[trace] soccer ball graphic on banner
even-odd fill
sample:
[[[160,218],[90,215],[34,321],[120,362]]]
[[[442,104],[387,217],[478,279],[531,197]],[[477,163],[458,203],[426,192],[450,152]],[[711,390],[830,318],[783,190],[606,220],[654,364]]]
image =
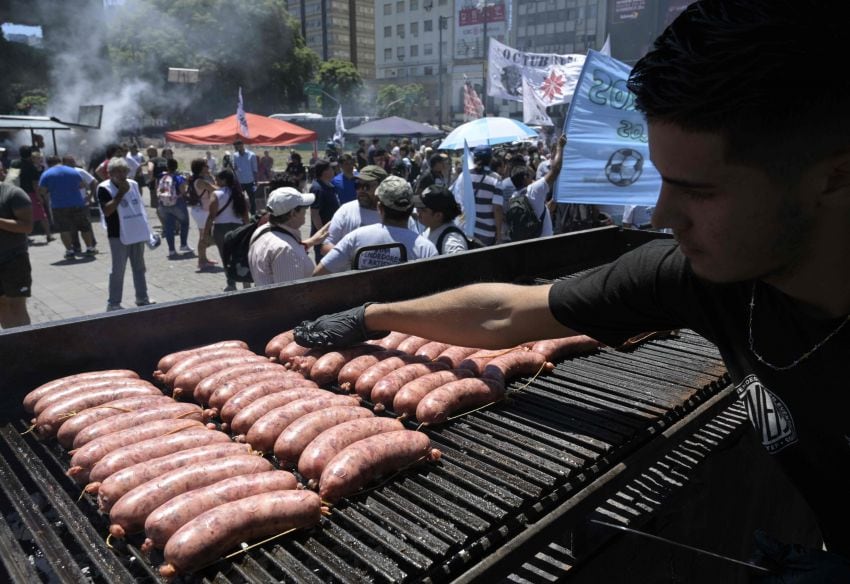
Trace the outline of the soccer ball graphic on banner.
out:
[[[617,187],[626,187],[632,185],[638,180],[642,173],[644,161],[643,155],[639,152],[635,150],[627,148],[616,150],[610,157],[605,168],[605,173],[608,180]]]

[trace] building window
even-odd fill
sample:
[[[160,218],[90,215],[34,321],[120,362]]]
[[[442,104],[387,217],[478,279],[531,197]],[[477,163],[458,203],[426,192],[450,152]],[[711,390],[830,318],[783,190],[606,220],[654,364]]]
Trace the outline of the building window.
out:
[[[404,38],[405,37],[405,33],[404,24],[402,23],[396,25],[396,33],[400,38]]]
[[[419,23],[417,22],[413,22],[409,24],[410,28],[410,32],[413,37],[418,37],[419,27]]]
[[[418,57],[418,45],[411,45],[410,48],[410,56],[413,57]]]
[[[438,3],[439,6],[443,6],[447,5],[447,0],[439,0]]]
[[[409,6],[409,10],[412,11],[418,10],[419,4],[418,0],[410,0]]]
[[[434,68],[431,66],[425,66],[424,69],[424,75],[427,76],[432,76],[434,73]]]
[[[433,31],[433,20],[426,20],[423,22],[424,32],[429,32]]]
[[[383,14],[386,15],[391,15],[392,13],[392,7],[391,3],[387,3],[383,5]]]
[[[405,57],[405,46],[401,46],[396,48],[396,55],[399,60],[403,60]]]
[[[396,4],[396,14],[401,13],[405,11],[405,4],[404,0],[399,0]]]
[[[384,61],[386,62],[391,60],[392,58],[392,49],[390,48],[385,48],[384,51]]]
[[[385,26],[384,29],[384,38],[390,38],[392,35],[392,27],[390,26]]]
[[[423,45],[423,52],[424,56],[429,56],[433,54],[433,46],[431,43],[427,43]]]

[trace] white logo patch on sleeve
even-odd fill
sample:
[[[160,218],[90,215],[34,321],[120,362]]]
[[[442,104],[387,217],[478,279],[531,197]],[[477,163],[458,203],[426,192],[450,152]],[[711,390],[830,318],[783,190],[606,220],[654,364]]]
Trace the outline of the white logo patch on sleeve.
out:
[[[755,375],[749,375],[736,388],[737,395],[742,398],[746,406],[749,419],[760,435],[763,445],[769,453],[775,454],[798,441],[798,436],[793,419],[788,409],[782,400],[766,388]]]

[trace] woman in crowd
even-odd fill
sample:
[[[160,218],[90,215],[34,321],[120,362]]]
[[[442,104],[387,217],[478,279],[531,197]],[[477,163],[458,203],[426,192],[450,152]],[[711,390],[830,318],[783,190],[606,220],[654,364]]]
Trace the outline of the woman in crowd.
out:
[[[19,180],[20,186],[30,197],[32,204],[32,214],[33,224],[40,223],[48,244],[55,239],[51,234],[48,213],[49,202],[39,192],[38,186],[43,169],[43,158],[40,152],[29,146],[23,146],[19,148],[20,160],[20,171]]]
[[[191,168],[192,176],[189,182],[188,191],[189,204],[194,203],[190,208],[190,213],[199,231],[199,238],[197,247],[198,259],[198,269],[203,271],[214,266],[216,262],[208,259],[206,251],[209,246],[213,245],[212,239],[207,234],[206,227],[209,210],[216,189],[214,180],[210,174],[211,170],[207,161],[202,158],[191,160]]]
[[[453,195],[446,187],[439,185],[431,185],[424,190],[421,195],[415,195],[413,199],[419,222],[428,228],[423,235],[433,243],[441,255],[468,251],[468,243],[464,234],[454,223],[454,219],[461,214],[461,209]]]
[[[307,177],[307,170],[302,162],[302,158],[300,154],[293,150],[290,154],[290,159],[285,172],[298,181],[299,186],[299,190],[303,190],[304,184]]]
[[[249,212],[248,200],[235,176],[234,172],[228,168],[216,174],[216,184],[218,188],[214,192],[215,197],[211,197],[205,229],[205,234],[211,234],[221,257],[224,257],[223,250],[224,237],[227,233],[249,222]],[[232,291],[236,289],[235,282],[229,279],[223,291]],[[247,283],[243,287],[250,287]]]

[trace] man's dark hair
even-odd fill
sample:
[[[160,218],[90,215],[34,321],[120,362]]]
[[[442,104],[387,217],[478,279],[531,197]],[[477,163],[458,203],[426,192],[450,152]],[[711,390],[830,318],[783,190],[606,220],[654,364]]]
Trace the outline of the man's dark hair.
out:
[[[445,160],[441,154],[433,154],[429,159],[429,165],[432,169],[435,165],[443,163]]]
[[[23,145],[19,147],[19,155],[21,159],[30,159],[34,150],[31,146]]]
[[[269,192],[273,191],[279,188],[286,187],[291,187],[299,190],[299,181],[297,180],[288,173],[284,172],[278,172],[280,173],[275,173],[269,183]]]
[[[349,162],[353,163],[355,162],[354,158],[351,154],[347,153],[343,153],[339,158],[339,163]]]
[[[373,157],[388,156],[387,150],[386,150],[382,148],[379,148],[374,151],[373,156]]]
[[[850,14],[850,3],[827,0],[750,0],[746,1],[702,0],[691,5],[656,39],[653,49],[636,63],[627,86],[636,95],[636,107],[645,113],[650,122],[670,123],[688,132],[718,133],[724,138],[726,161],[764,169],[776,179],[794,179],[810,164],[845,149],[850,141],[850,117],[846,108],[850,100],[850,75],[825,73],[815,64],[832,62],[845,51],[844,28]]]
[[[178,169],[179,165],[179,164],[176,158],[171,158],[166,160],[166,165],[168,172],[174,172]]]
[[[511,170],[510,177],[511,181],[516,189],[523,189],[526,185],[526,178],[533,176],[531,169],[529,167],[522,165],[524,166],[516,166]]]
[[[318,179],[321,175],[323,173],[331,167],[330,161],[323,159],[319,159],[313,166],[313,175]]]
[[[191,172],[193,176],[199,176],[204,167],[208,165],[205,158],[196,158],[191,161],[190,166]]]
[[[241,140],[237,140],[233,142],[233,146],[245,145],[243,144],[245,143]]]
[[[407,211],[399,211],[382,205],[384,213],[384,217],[392,221],[405,221],[409,219],[412,213],[412,208]]]
[[[60,164],[61,160],[58,156],[54,155],[53,155],[46,157],[46,162],[49,167],[51,167]]]
[[[123,146],[119,144],[114,143],[110,144],[106,147],[106,158],[109,159],[115,157],[115,153],[120,149],[123,149]]]

